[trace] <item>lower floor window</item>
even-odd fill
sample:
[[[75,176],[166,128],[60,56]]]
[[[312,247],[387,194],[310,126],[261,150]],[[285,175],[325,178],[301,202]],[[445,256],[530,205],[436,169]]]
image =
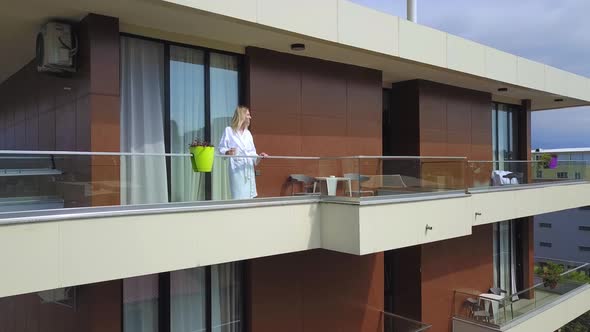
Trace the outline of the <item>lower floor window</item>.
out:
[[[243,264],[238,262],[175,271],[156,275],[151,275],[125,279],[123,286],[123,308],[124,332],[182,332],[186,331],[213,332],[240,332],[244,330],[243,313]]]
[[[516,282],[515,231],[515,227],[514,223],[511,219],[510,221],[504,221],[494,224],[494,253],[493,257],[494,265],[494,285],[510,293],[515,293],[517,290]]]

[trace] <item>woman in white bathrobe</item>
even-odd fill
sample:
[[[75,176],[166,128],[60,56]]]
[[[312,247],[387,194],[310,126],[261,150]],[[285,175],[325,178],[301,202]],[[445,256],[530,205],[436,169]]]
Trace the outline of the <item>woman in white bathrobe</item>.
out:
[[[231,122],[231,126],[226,127],[220,141],[218,148],[218,153],[226,155],[249,156],[257,156],[264,157],[269,156],[263,152],[258,155],[253,141],[253,138],[248,128],[250,124],[251,117],[249,109],[243,106],[238,106],[235,111]],[[229,166],[229,176],[232,199],[246,199],[253,198],[257,196],[254,167],[260,161],[256,158],[243,158],[235,157],[230,159]]]

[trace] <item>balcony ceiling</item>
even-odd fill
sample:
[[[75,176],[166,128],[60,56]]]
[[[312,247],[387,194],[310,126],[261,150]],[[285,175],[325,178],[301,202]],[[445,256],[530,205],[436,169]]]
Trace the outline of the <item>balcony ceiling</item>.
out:
[[[514,85],[460,72],[333,42],[305,36],[287,31],[156,0],[50,0],[8,0],[3,2],[3,9],[0,13],[0,42],[8,52],[4,52],[0,68],[0,83],[34,58],[36,32],[44,22],[57,18],[78,21],[90,12],[120,18],[121,31],[243,53],[246,46],[253,46],[291,53],[290,44],[297,42],[306,43],[307,49],[297,54],[377,69],[383,71],[383,85],[388,87],[392,83],[406,80],[421,79],[492,93],[494,100],[518,103],[523,99],[531,99],[534,110],[561,108],[590,105],[586,101]],[[564,98],[563,102],[554,102],[555,98]],[[509,89],[505,92],[497,92],[504,87]]]

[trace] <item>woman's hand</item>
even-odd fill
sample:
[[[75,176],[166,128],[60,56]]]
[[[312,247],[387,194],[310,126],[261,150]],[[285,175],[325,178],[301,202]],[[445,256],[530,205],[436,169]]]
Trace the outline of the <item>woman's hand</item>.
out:
[[[258,155],[262,157],[262,158],[270,156],[266,153],[264,152],[262,152]]]
[[[227,151],[226,151],[225,155],[235,155],[236,151],[236,148],[232,148],[230,149]]]

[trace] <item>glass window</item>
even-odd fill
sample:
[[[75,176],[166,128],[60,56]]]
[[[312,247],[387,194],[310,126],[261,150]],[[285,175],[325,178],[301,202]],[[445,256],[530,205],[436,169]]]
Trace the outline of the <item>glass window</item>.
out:
[[[494,282],[495,286],[500,288],[509,292],[514,292],[516,289],[515,259],[514,240],[514,223],[511,221],[505,221],[494,224],[494,254],[493,258],[494,264]]]
[[[165,117],[164,61],[164,45],[160,43],[131,37],[122,37],[120,50],[121,70],[121,82],[120,152],[151,153],[158,155],[147,158],[142,156],[121,157],[120,176],[120,182],[121,204],[132,204],[163,203],[168,202],[168,188],[166,159],[163,155],[165,151],[164,121]]]
[[[155,41],[123,35],[121,43],[121,151],[155,153],[188,153],[188,147],[193,140],[208,141],[215,145],[219,142],[224,129],[228,126],[239,102],[240,80],[240,55],[233,55],[187,46],[172,45],[165,41]],[[206,174],[193,172],[189,157],[156,157],[146,158],[128,158],[121,161],[121,202],[127,204],[196,201],[211,199],[229,199],[229,177],[223,161],[216,162],[212,173]]]
[[[215,146],[218,144],[226,127],[230,125],[233,114],[239,102],[239,91],[238,58],[235,56],[211,52],[210,55],[210,80],[211,140]],[[231,199],[231,194],[229,188],[229,178],[228,169],[226,164],[227,160],[223,161],[214,163],[212,175],[212,199],[218,200]]]
[[[159,289],[158,284],[159,280],[158,275],[149,275],[145,276],[123,279],[123,330],[126,332],[158,332],[158,327]]]
[[[539,226],[542,228],[552,228],[552,224],[550,223],[539,223]]]
[[[546,242],[541,242],[538,244],[542,247],[547,247],[551,248],[552,247],[552,243]]]
[[[174,46],[170,46],[170,60],[169,64],[170,74],[170,96],[169,100],[170,108],[170,153],[187,153],[189,145],[196,139],[205,141],[205,77],[204,52],[196,49]],[[176,202],[205,200],[205,181],[201,173],[194,172],[189,159],[181,157],[173,158],[171,160],[171,201]]]
[[[590,231],[590,226],[579,226],[579,230],[584,231]]]
[[[243,330],[242,307],[242,264],[234,262],[220,265],[212,266],[211,271],[212,323],[212,332],[238,332]]]
[[[509,164],[502,162],[508,160],[516,160],[518,155],[517,146],[518,148],[517,133],[517,112],[519,108],[516,106],[498,103],[493,103],[492,112],[492,134],[493,160],[498,162],[496,164],[496,169],[501,170],[508,170],[507,168]]]
[[[170,320],[171,332],[200,331],[206,331],[206,291],[205,268],[194,268],[185,270],[175,271],[170,273],[170,312],[171,318]]]

